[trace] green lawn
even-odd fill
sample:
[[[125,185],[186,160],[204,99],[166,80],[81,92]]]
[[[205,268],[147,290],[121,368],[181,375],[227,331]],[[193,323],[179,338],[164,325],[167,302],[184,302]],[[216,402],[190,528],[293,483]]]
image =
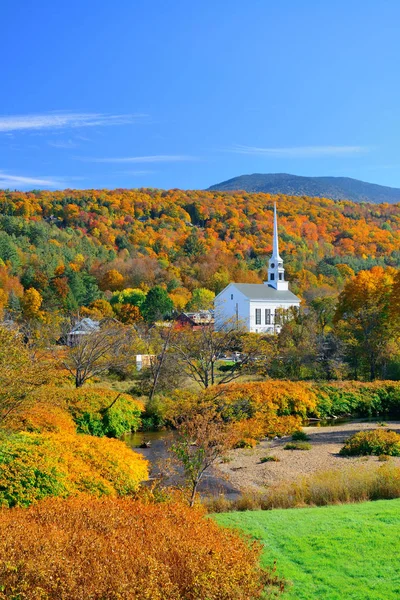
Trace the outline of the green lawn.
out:
[[[293,584],[282,598],[288,600],[398,600],[400,596],[400,500],[385,500],[358,504],[312,508],[246,512],[214,515],[215,519],[224,526],[240,528],[265,545],[263,564],[268,565],[277,559],[278,573]]]

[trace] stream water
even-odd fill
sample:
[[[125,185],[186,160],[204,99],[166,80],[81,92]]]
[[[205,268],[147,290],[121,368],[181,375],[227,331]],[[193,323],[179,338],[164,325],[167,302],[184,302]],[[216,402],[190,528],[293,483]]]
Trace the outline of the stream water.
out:
[[[182,469],[175,467],[174,472],[170,474],[169,472],[170,466],[167,464],[173,455],[168,449],[174,441],[175,435],[173,431],[163,430],[164,431],[139,432],[125,436],[124,441],[137,452],[141,453],[150,462],[150,479],[163,476],[166,485],[176,486],[184,483]],[[229,481],[222,476],[216,469],[210,468],[204,475],[199,487],[200,494],[204,496],[223,494],[228,498],[233,499],[240,496],[240,490],[232,486]],[[140,448],[143,442],[150,443],[150,446],[146,448]]]

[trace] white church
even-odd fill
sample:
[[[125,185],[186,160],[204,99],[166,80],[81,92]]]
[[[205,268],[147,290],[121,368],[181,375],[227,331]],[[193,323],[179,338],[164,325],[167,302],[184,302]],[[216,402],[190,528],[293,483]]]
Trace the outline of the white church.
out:
[[[220,330],[233,323],[249,332],[262,333],[278,333],[289,309],[293,307],[299,307],[301,300],[289,290],[288,284],[285,280],[283,262],[279,254],[279,247],[276,203],[274,209],[273,244],[273,253],[269,260],[268,275],[268,280],[262,284],[231,283],[216,296],[214,304],[215,310],[215,329]]]

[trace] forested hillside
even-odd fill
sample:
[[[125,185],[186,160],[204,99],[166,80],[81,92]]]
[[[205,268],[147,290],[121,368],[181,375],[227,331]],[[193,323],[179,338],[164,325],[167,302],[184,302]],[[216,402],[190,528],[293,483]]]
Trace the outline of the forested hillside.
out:
[[[400,266],[400,205],[357,204],[346,201],[276,195],[146,189],[134,190],[118,189],[114,190],[80,190],[17,192],[0,191],[0,301],[2,306],[16,306],[21,302],[30,303],[41,302],[42,308],[75,310],[108,293],[129,287],[147,289],[159,284],[167,290],[177,308],[181,309],[190,301],[194,288],[206,288],[217,294],[229,281],[246,282],[261,282],[265,279],[267,259],[271,251],[273,202],[277,201],[282,256],[293,291],[301,294],[322,286],[338,290],[350,274],[377,265]],[[24,290],[30,290],[31,297],[23,299]],[[36,289],[41,299],[34,298]]]

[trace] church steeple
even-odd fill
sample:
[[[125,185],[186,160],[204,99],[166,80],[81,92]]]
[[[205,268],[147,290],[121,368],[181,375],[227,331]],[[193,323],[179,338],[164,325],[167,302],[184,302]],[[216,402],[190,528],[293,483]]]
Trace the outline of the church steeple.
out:
[[[279,244],[278,233],[277,220],[276,203],[274,203],[274,214],[273,235],[273,251],[272,258],[274,258],[277,260],[281,260],[279,253]]]
[[[282,259],[279,254],[279,249],[278,226],[277,221],[276,202],[274,205],[274,214],[273,237],[273,250],[271,258],[269,259],[268,276],[268,281],[265,283],[279,291],[284,291],[288,290],[288,282],[285,281],[283,263]]]

